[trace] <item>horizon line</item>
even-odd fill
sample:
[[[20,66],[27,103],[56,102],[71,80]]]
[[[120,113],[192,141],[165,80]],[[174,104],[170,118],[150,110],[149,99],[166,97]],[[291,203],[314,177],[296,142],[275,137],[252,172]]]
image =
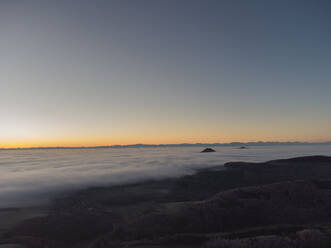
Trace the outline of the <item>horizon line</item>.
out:
[[[142,148],[165,147],[176,147],[209,146],[260,146],[265,145],[269,146],[274,145],[331,145],[331,141],[321,142],[312,142],[290,141],[286,141],[282,142],[278,141],[255,141],[251,142],[243,142],[213,143],[189,143],[167,144],[141,144],[115,145],[111,145],[89,146],[48,146],[42,147],[44,146],[28,147],[11,147],[7,148],[3,147],[0,147],[0,150],[36,150],[41,149],[39,150],[46,149],[92,149],[121,148]]]

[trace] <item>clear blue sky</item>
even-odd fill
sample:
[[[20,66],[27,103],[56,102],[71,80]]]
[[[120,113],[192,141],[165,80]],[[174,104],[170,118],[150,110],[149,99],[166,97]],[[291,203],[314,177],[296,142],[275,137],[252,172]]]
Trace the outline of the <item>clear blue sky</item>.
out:
[[[217,142],[266,140],[293,141],[331,141],[331,2],[326,0],[309,1],[233,0],[162,0],[58,1],[34,1],[2,0],[0,6],[0,146],[94,145],[144,143]]]

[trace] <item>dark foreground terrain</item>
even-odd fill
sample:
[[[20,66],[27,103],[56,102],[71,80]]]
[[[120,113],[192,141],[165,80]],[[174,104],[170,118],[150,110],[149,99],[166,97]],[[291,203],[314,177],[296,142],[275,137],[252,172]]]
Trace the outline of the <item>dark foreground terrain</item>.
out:
[[[191,176],[186,176],[181,178],[147,182],[123,186],[91,188],[53,202],[46,214],[26,219],[2,232],[0,240],[0,248],[79,248],[100,248],[123,247],[150,248],[177,248],[194,247],[217,248],[268,248],[275,247],[294,248],[331,247],[331,157],[313,156],[257,163],[231,162],[222,167],[202,170]]]

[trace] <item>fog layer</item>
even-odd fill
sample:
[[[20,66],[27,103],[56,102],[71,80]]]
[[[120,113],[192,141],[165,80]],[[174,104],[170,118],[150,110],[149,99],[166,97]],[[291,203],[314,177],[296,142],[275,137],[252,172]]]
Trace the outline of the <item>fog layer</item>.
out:
[[[67,192],[92,186],[113,185],[123,184],[151,179],[157,179],[180,176],[193,173],[197,169],[223,164],[230,161],[261,161],[307,155],[331,155],[331,146],[327,145],[321,146],[286,146],[252,147],[248,149],[239,149],[235,147],[217,147],[215,153],[199,153],[203,148],[195,147],[171,148],[151,148],[103,149],[27,150],[0,150],[0,207],[30,206],[48,203],[50,199]]]

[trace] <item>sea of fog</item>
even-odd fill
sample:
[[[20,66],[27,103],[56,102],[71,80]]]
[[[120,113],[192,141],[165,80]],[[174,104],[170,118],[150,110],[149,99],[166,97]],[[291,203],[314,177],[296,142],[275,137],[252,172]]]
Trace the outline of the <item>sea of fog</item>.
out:
[[[93,186],[126,184],[151,179],[157,179],[180,176],[194,173],[197,169],[220,165],[230,161],[250,161],[254,162],[308,155],[331,155],[331,145],[306,145],[292,146],[255,146],[248,149],[239,149],[235,147],[215,147],[216,153],[200,153],[203,147],[157,148],[125,148],[117,149],[113,148],[99,149],[71,149],[27,150],[0,150],[0,207],[30,206],[47,203],[50,199],[66,192]]]

